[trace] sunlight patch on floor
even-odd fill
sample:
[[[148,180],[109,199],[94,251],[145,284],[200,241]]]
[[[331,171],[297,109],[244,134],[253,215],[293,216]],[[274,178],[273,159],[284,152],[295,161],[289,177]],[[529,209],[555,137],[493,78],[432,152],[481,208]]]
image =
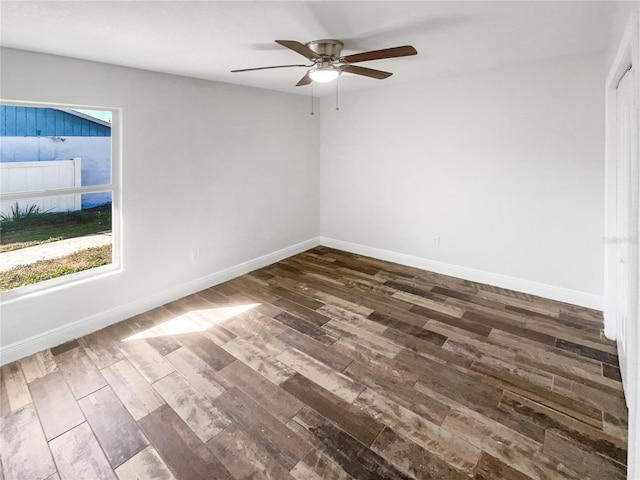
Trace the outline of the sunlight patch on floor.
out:
[[[237,315],[250,310],[260,305],[260,303],[247,304],[225,307],[196,310],[183,314],[161,323],[143,331],[123,339],[123,342],[166,336],[177,335],[204,331],[216,325],[218,325]]]

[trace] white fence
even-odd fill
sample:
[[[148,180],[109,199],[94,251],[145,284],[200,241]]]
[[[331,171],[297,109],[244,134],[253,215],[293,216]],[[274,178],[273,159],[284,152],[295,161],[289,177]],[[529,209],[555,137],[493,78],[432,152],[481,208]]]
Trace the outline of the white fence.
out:
[[[15,193],[33,192],[37,194],[44,190],[52,190],[77,187],[82,185],[81,174],[81,158],[76,158],[68,160],[22,162],[0,162],[0,192],[4,195]],[[76,211],[81,209],[81,194],[66,194],[68,195],[36,196],[25,199],[17,200],[21,209],[23,210],[34,204],[40,208],[40,212],[57,212]],[[0,203],[0,213],[5,214],[9,213],[16,200],[7,200]]]

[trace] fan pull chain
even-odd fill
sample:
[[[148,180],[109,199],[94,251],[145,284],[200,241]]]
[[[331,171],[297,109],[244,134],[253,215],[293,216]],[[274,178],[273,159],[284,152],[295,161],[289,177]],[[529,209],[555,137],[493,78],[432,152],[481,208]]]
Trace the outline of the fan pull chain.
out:
[[[313,87],[313,83],[311,83],[311,110],[310,114],[311,116],[315,115],[314,110],[314,104]]]
[[[336,79],[336,103],[335,110],[338,111],[339,111],[339,89],[338,87],[339,83],[339,79]]]

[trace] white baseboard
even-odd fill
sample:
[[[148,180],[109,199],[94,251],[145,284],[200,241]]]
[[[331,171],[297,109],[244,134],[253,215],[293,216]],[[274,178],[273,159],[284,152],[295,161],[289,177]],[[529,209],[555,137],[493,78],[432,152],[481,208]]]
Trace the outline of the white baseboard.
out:
[[[599,310],[603,310],[604,300],[603,296],[587,293],[509,276],[446,263],[353,243],[325,237],[321,237],[320,244],[326,246],[349,252],[372,257],[379,259],[472,281],[542,297],[567,303],[582,306]]]
[[[319,237],[308,240],[222,270],[198,279],[182,284],[130,303],[123,305],[42,333],[0,348],[0,366],[96,331],[107,326],[126,319],[183,297],[271,264],[314,247],[320,244]]]
[[[323,237],[317,237],[288,247],[151,295],[141,299],[42,333],[0,348],[0,366],[5,364],[85,335],[167,303],[271,264],[319,245],[323,245],[341,250],[473,281],[535,295],[572,304],[602,310],[604,297],[573,290],[460,266],[334,239]]]

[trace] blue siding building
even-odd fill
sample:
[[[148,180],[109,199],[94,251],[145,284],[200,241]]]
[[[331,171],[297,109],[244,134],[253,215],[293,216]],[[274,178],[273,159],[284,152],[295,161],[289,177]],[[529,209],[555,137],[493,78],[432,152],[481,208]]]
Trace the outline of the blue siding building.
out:
[[[80,113],[69,110],[22,106],[0,105],[0,136],[10,136],[31,137],[44,136],[48,137],[59,136],[111,136],[111,126],[107,123],[100,120],[91,118]]]

